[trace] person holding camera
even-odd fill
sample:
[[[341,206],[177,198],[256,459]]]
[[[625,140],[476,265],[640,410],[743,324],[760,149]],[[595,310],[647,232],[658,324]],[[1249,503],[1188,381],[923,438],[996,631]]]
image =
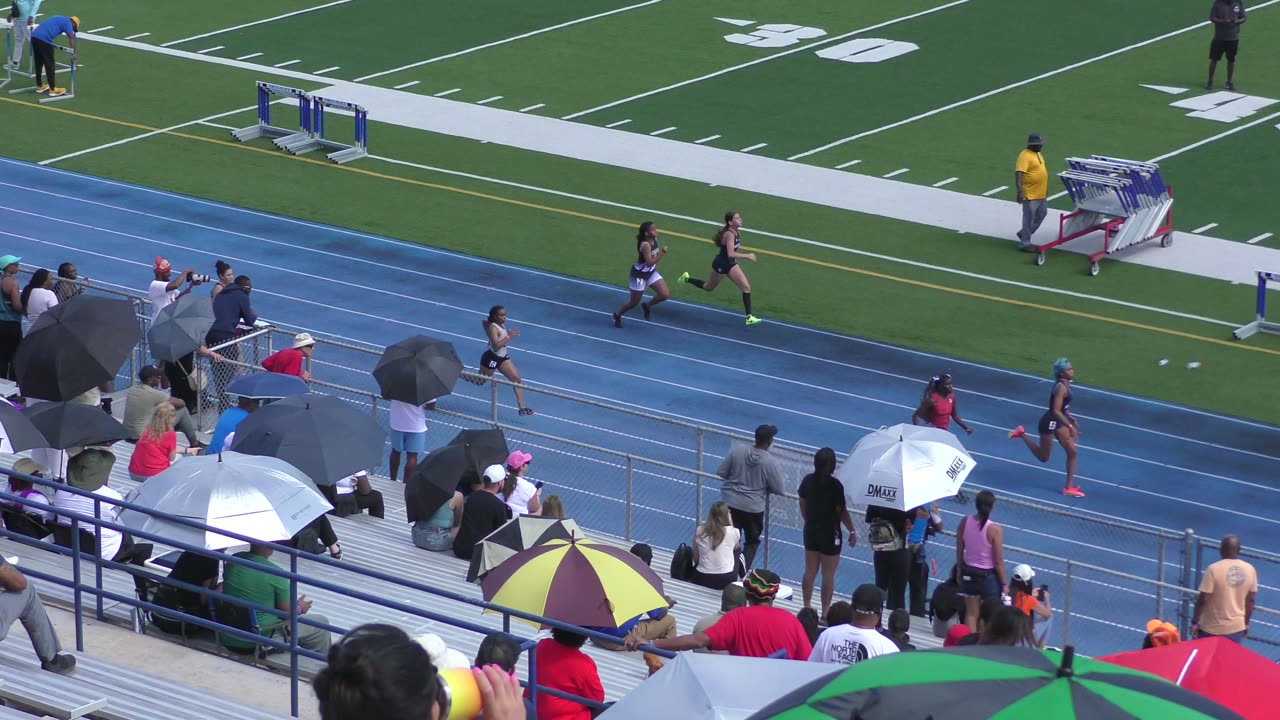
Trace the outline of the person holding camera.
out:
[[[154,321],[162,310],[177,299],[183,294],[190,291],[190,286],[185,290],[181,289],[184,283],[191,281],[191,288],[198,284],[193,268],[187,268],[175,277],[172,271],[171,263],[162,257],[156,257],[153,268],[154,278],[148,289],[148,293],[152,309],[152,320]]]
[[[1052,619],[1052,609],[1047,585],[1041,585],[1038,589],[1034,589],[1034,571],[1028,564],[1019,564],[1014,568],[1009,588],[1011,605],[1029,617],[1033,624],[1032,631],[1037,647],[1045,647]]]

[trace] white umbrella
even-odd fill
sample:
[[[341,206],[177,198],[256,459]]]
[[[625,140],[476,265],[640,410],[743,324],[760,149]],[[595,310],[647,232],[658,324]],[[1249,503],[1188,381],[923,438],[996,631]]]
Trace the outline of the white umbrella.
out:
[[[285,541],[332,507],[306,475],[292,465],[275,458],[225,452],[221,454],[182,459],[165,471],[149,479],[129,494],[125,501],[263,541]],[[121,523],[133,529],[150,532],[179,541],[213,550],[242,545],[242,541],[210,531],[203,531],[126,508],[121,514]]]
[[[902,510],[908,510],[938,499],[955,495],[976,463],[953,433],[931,427],[900,424],[871,433],[857,443],[837,472],[845,487],[847,502],[851,505],[874,505]]]

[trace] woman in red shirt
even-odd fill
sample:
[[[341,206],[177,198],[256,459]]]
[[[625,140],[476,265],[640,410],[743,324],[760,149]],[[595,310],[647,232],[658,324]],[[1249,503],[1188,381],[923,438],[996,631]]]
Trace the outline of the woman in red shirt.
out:
[[[948,430],[952,419],[968,434],[972,434],[974,430],[959,417],[951,374],[946,373],[930,378],[926,386],[919,407],[912,415],[912,425],[918,424],[922,421],[939,429]]]
[[[580,649],[587,640],[586,636],[558,629],[553,629],[551,638],[540,641],[536,648],[536,681],[538,685],[599,702],[604,702],[604,693],[595,662]],[[539,692],[535,701],[538,720],[591,720],[592,710],[581,704]],[[526,689],[526,698],[530,695]]]
[[[133,480],[143,482],[165,470],[179,454],[176,447],[175,418],[175,410],[170,403],[164,402],[156,406],[149,424],[135,446],[129,465],[129,471]],[[198,448],[186,448],[182,454],[193,455],[198,452]]]

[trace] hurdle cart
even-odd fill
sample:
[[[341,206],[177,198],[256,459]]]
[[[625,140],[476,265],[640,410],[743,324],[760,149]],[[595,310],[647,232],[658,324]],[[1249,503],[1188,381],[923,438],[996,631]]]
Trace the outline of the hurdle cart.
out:
[[[1158,164],[1093,155],[1089,158],[1067,158],[1068,170],[1058,174],[1075,206],[1075,210],[1060,217],[1058,238],[1039,247],[1034,262],[1039,266],[1046,262],[1045,251],[1098,231],[1104,232],[1102,249],[1087,256],[1090,275],[1095,276],[1100,272],[1099,260],[1103,257],[1158,238],[1163,248],[1172,245],[1172,218],[1173,190],[1162,181]]]

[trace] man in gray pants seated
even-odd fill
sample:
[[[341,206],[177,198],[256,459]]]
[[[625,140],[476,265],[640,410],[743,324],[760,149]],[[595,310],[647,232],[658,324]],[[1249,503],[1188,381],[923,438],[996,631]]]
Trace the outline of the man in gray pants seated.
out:
[[[42,669],[61,674],[68,674],[75,668],[76,660],[74,656],[62,653],[59,640],[34,588],[22,574],[2,556],[0,556],[0,633],[0,641],[6,636],[11,625],[16,621],[21,621],[41,662]]]

